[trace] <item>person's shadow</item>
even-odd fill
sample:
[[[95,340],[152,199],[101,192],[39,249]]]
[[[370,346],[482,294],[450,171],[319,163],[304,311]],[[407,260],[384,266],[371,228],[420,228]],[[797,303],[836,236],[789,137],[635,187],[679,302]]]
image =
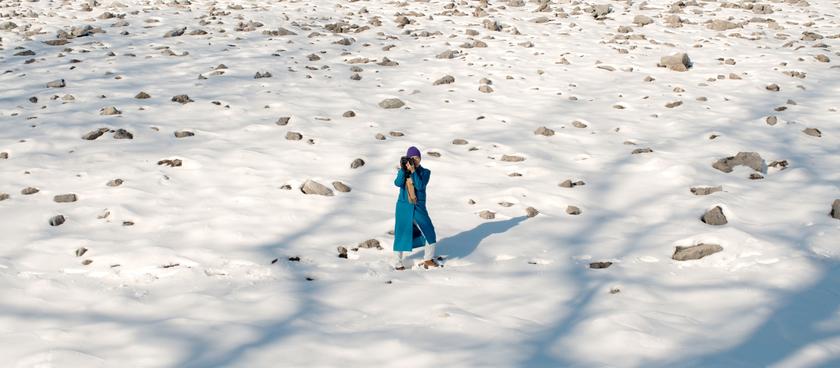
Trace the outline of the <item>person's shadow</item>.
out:
[[[467,257],[473,252],[484,239],[493,234],[503,233],[527,219],[527,216],[519,216],[507,220],[482,223],[474,228],[440,240],[436,244],[436,255],[446,255],[448,259],[454,259]],[[417,253],[410,258],[423,258],[422,247]]]

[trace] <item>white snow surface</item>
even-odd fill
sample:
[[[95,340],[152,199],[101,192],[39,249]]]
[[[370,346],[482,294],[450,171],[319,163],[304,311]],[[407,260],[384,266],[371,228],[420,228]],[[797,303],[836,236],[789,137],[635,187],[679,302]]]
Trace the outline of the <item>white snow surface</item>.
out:
[[[671,1],[619,2],[549,1],[550,12],[536,12],[538,1],[470,1],[60,1],[1,1],[0,28],[0,148],[0,193],[9,194],[0,204],[0,366],[9,367],[821,367],[840,366],[840,221],[829,216],[832,202],[840,197],[840,1],[765,1],[774,13],[756,14],[748,1],[698,1],[670,13]],[[392,269],[396,163],[410,145],[421,147],[424,166],[432,170],[427,205],[438,234],[437,253],[445,258],[441,269],[419,269],[422,248],[408,259],[415,266],[403,272]],[[711,164],[739,152],[758,152],[767,163],[787,159],[788,168],[768,167],[758,181],[747,178],[754,170],[741,166],[726,174]],[[698,260],[672,261],[675,246],[716,243],[725,250]],[[57,47],[43,44],[59,31],[87,24],[104,30]],[[309,178],[329,186],[339,180],[353,189],[330,196],[306,195],[297,188]],[[657,67],[661,56],[687,51],[694,65],[685,73]],[[716,227],[699,221],[705,210],[721,206],[729,223]],[[134,139],[114,139],[111,131],[92,141],[80,137],[101,127],[129,130]],[[585,11],[592,4],[611,4],[613,11],[600,21]],[[704,22],[727,18],[741,27],[713,32]],[[720,185],[724,190],[702,197],[690,193],[690,187]],[[335,35],[324,26],[341,21],[359,26]],[[385,98],[401,98],[404,108],[384,109],[377,105]],[[352,249],[366,239],[377,239],[384,249]],[[637,27],[632,20],[637,14],[652,16],[653,24]],[[262,33],[280,26],[297,35],[272,36]],[[76,202],[56,203],[54,195],[76,193]],[[163,38],[166,31],[186,26],[184,36]],[[571,189],[558,186],[566,178],[586,182]],[[666,16],[682,17],[683,27],[668,27]],[[181,159],[180,168],[157,165],[162,159]],[[499,21],[502,31],[485,29],[484,19]],[[461,50],[454,59],[435,58],[445,50]],[[541,125],[556,131],[551,137],[533,134]],[[491,94],[478,91],[482,77],[490,80]],[[195,102],[180,104],[169,99],[185,93]],[[453,84],[432,85],[445,74],[455,77]],[[589,269],[595,261],[612,261],[608,269]],[[251,21],[263,23],[252,31],[235,29]],[[47,82],[64,78],[65,88],[47,88]],[[336,257],[338,245],[351,250],[347,259]],[[361,80],[350,80],[352,66],[361,67]],[[503,162],[502,155],[520,155],[525,161]],[[496,212],[495,220],[478,217],[483,209]],[[58,214],[67,220],[60,227],[48,224]],[[804,128],[820,129],[821,138],[802,133]],[[175,138],[177,130],[191,130],[196,136]],[[303,140],[286,140],[287,132],[301,132]],[[524,216],[529,205],[541,212],[534,218]],[[566,214],[569,204],[581,208],[581,215]],[[123,113],[99,115],[109,105]],[[397,16],[404,15],[412,22],[400,28]],[[478,39],[488,47],[461,47]],[[355,40],[349,46],[335,43],[345,37]],[[386,57],[399,65],[377,65]],[[356,157],[366,165],[351,170]],[[152,98],[134,99],[143,90]],[[274,123],[287,115],[288,126]],[[640,147],[654,152],[630,154]]]

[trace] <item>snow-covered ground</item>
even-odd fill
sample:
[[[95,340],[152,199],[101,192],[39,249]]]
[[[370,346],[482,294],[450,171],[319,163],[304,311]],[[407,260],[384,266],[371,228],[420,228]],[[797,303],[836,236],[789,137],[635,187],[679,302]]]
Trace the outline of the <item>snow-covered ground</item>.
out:
[[[0,1],[0,265],[0,365],[7,367],[379,367],[811,367],[840,365],[840,221],[828,214],[840,194],[840,3],[836,1],[485,1],[86,1]],[[421,148],[424,166],[432,171],[427,204],[438,233],[443,269],[393,271],[392,236],[397,161],[411,144]],[[725,173],[711,165],[740,152],[757,152],[764,161],[758,172],[744,165]],[[718,243],[724,250],[698,260],[672,261],[675,246]],[[353,188],[330,196],[303,194],[299,188],[308,178],[330,187],[337,180]],[[657,66],[662,56],[684,51],[691,59],[687,72]],[[699,218],[719,205],[728,223],[710,226]],[[352,249],[367,239],[377,239],[384,249]],[[723,187],[710,195],[692,195],[691,187]],[[388,98],[399,98],[405,106],[385,109],[378,104]],[[111,129],[93,141],[81,137],[100,128]],[[76,202],[56,202],[55,195],[76,194]],[[117,129],[128,131],[134,139],[114,139]],[[614,262],[608,269],[590,269],[598,261]],[[339,245],[351,249],[347,259],[337,257]],[[567,179],[586,183],[569,188],[558,185]],[[101,109],[114,106],[121,113],[102,116]],[[159,161],[178,159],[182,166],[158,165]],[[189,95],[190,103],[172,102],[176,95]],[[49,221],[60,214],[66,222],[52,227]],[[539,210],[537,217],[526,217],[527,206]],[[189,131],[195,135],[176,139],[175,131]],[[478,216],[486,209],[496,214],[492,220]],[[448,74],[454,83],[433,83]],[[543,126],[555,133],[535,134]]]

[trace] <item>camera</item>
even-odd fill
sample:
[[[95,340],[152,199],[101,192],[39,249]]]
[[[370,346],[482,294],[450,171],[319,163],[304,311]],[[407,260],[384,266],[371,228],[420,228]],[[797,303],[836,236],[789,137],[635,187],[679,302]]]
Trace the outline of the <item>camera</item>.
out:
[[[409,157],[408,156],[404,156],[400,158],[400,167],[407,172],[408,172],[408,168],[409,162],[412,166],[413,165],[415,164],[413,160]]]

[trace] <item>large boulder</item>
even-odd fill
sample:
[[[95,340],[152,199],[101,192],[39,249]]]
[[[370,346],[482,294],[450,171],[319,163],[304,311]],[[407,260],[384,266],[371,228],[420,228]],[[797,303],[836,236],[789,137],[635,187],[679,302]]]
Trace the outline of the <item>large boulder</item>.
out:
[[[728,222],[720,206],[716,206],[709,210],[702,216],[701,221],[707,224],[714,225],[723,225],[728,223]]]
[[[308,179],[301,185],[300,189],[304,194],[308,194],[328,196],[333,196],[334,194],[332,190],[324,185],[310,179]]]
[[[728,173],[732,172],[735,166],[743,165],[749,167],[758,172],[766,173],[766,163],[758,153],[754,152],[738,152],[735,156],[731,156],[717,160],[712,166],[716,169]]]

